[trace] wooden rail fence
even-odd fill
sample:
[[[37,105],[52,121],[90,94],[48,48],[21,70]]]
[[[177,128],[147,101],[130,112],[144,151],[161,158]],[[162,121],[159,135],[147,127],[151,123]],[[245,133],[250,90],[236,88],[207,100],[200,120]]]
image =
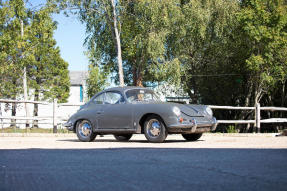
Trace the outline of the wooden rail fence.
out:
[[[58,107],[72,106],[77,107],[81,106],[83,104],[77,103],[78,104],[64,103],[58,104],[56,98],[52,103],[40,101],[11,100],[7,99],[0,99],[0,103],[26,103],[31,104],[50,105],[52,104],[53,116],[35,116],[31,117],[27,116],[0,116],[1,124],[3,129],[4,124],[11,124],[8,122],[4,122],[4,119],[17,120],[16,124],[26,124],[27,122],[31,123],[35,120],[39,121],[38,124],[51,124],[53,127],[53,132],[56,133],[58,124],[62,124],[63,122],[68,120],[68,116],[58,116],[56,115]],[[255,110],[255,120],[217,120],[218,124],[254,124],[259,130],[262,123],[287,123],[287,118],[279,118],[261,119],[261,111],[287,111],[287,108],[281,107],[260,107],[259,103],[254,107],[243,107],[227,106],[223,106],[209,105],[210,108],[214,110],[216,109],[227,110]]]

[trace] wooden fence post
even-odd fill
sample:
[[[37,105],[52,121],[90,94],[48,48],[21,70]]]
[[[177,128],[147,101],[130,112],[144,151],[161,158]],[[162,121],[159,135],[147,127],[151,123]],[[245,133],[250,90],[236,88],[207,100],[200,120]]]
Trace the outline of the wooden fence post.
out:
[[[2,118],[2,103],[0,103],[0,115]],[[4,124],[3,123],[3,119],[1,118],[2,129],[2,133],[4,133],[4,129],[3,128]]]
[[[54,99],[53,102],[53,133],[57,133],[57,123],[56,119],[57,111],[56,112],[57,106],[57,99]]]
[[[256,123],[256,132],[260,132],[260,124],[261,126],[260,122],[261,124],[260,119],[261,117],[260,112],[260,103],[256,103],[256,111],[255,109],[256,113],[255,119]]]
[[[1,119],[2,129],[2,133],[4,133],[4,124],[3,119]],[[1,114],[1,116],[2,116],[2,115]]]

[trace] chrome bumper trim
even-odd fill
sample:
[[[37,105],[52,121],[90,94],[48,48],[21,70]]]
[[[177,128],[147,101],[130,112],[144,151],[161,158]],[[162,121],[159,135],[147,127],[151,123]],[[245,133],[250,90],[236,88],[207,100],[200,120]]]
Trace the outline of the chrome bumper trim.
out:
[[[196,132],[197,129],[201,127],[206,127],[210,128],[211,131],[214,131],[216,129],[218,122],[217,124],[216,118],[213,117],[211,122],[210,123],[206,123],[202,124],[196,122],[198,121],[194,120],[195,121],[192,125],[192,123],[188,124],[178,124],[170,125],[169,128],[180,128],[184,129],[187,128],[191,128],[191,132],[193,133]]]
[[[68,130],[72,131],[73,129],[73,124],[71,122],[67,123],[69,122],[65,123],[62,125],[68,129]]]

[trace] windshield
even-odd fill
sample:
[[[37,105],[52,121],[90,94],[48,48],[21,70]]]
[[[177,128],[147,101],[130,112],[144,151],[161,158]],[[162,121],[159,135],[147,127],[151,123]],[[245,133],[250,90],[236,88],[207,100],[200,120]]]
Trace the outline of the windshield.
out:
[[[152,90],[144,89],[131,89],[133,90],[128,90],[126,93],[127,100],[130,102],[142,102],[155,101],[159,101],[158,97],[156,96]]]

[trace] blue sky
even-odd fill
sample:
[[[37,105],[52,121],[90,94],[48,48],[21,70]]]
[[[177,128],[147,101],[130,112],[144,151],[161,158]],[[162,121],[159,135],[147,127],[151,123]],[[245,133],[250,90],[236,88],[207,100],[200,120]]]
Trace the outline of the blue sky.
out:
[[[57,42],[57,46],[59,46],[61,53],[62,58],[69,63],[69,70],[73,71],[82,70],[88,70],[88,60],[84,53],[85,49],[83,44],[85,37],[85,26],[78,20],[76,16],[67,17],[63,14],[54,14],[53,19],[58,22],[57,29],[54,34],[54,37]],[[45,0],[29,0],[33,7],[46,2]]]
[[[83,44],[85,37],[85,26],[75,17],[77,16],[67,17],[62,14],[56,14],[52,17],[58,22],[57,29],[55,32],[54,37],[57,41],[57,45],[60,47],[61,53],[62,58],[69,63],[69,70],[75,71],[76,70],[87,70],[88,68],[88,61],[87,57],[84,55],[85,47],[84,49]]]

